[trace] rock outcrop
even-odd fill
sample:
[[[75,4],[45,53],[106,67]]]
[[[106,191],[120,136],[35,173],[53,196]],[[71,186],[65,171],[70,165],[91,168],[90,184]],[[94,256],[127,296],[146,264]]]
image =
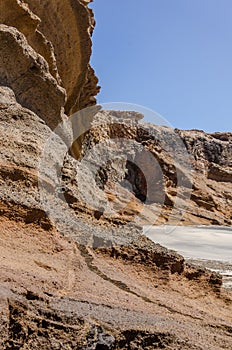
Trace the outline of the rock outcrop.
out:
[[[110,220],[122,222],[134,221],[140,224],[166,224],[177,225],[201,224],[232,225],[232,203],[231,199],[232,187],[232,145],[230,133],[207,134],[198,130],[183,131],[142,122],[142,115],[134,112],[106,111],[99,111],[94,115],[91,125],[82,140],[82,152],[75,152],[75,146],[71,154],[79,161],[68,159],[63,168],[65,175],[63,180],[67,190],[67,195],[73,198],[71,206],[76,206],[84,201],[91,204],[93,196],[89,190],[90,195],[87,199],[89,183],[90,189],[94,188],[95,198],[99,197],[99,204],[97,208],[102,207],[101,220]],[[66,165],[70,171],[70,168],[80,168],[82,173],[87,166],[94,181],[87,181],[85,188],[85,196],[81,199],[71,184],[74,179],[65,170]],[[108,198],[104,206],[103,194]],[[78,177],[78,170],[74,176]],[[110,201],[110,209],[108,205]]]
[[[61,121],[64,112],[69,115],[85,107],[95,104],[95,96],[99,90],[94,72],[89,63],[91,52],[91,36],[94,25],[94,20],[92,12],[87,6],[89,1],[68,0],[64,1],[40,1],[2,0],[0,5],[1,39],[0,72],[0,80],[2,84],[12,88],[19,103],[35,112],[53,128]]]
[[[0,256],[1,260],[0,281],[0,349],[28,349],[146,349],[165,348],[169,349],[232,348],[231,333],[232,294],[222,289],[222,279],[218,274],[189,264],[178,254],[152,242],[142,234],[142,224],[210,224],[231,225],[232,189],[231,173],[232,163],[231,155],[232,139],[231,133],[206,134],[200,131],[182,131],[143,123],[141,114],[134,112],[103,111],[95,103],[95,96],[98,91],[97,80],[89,63],[91,51],[91,38],[94,22],[92,11],[88,7],[89,0],[29,0],[1,0],[0,5],[0,147]],[[67,118],[76,111],[74,118]]]

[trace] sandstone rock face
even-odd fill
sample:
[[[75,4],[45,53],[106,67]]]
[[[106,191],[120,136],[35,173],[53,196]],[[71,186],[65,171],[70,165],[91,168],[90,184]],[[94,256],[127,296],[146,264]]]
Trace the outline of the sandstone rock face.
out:
[[[93,16],[92,12],[86,5],[91,1],[61,0],[48,0],[44,1],[34,0],[26,1],[32,10],[41,20],[38,28],[53,45],[57,62],[58,71],[62,80],[62,84],[65,88],[67,92],[67,101],[65,107],[66,113],[69,115],[86,106],[95,104],[95,96],[98,92],[97,81],[93,69],[89,66],[89,62],[91,53],[91,36],[95,22]]]
[[[127,161],[120,152],[115,159],[115,145],[109,142],[109,136],[119,136],[125,140],[135,138],[139,145],[142,139],[151,142],[153,133],[164,135],[162,140],[171,139],[175,131],[165,128],[140,125],[138,116],[130,112],[121,113],[100,111],[92,120],[93,128],[85,136],[81,154],[78,160],[71,156],[66,145],[46,124],[39,116],[17,103],[13,91],[7,87],[1,87],[0,114],[1,146],[0,179],[1,192],[0,203],[0,251],[3,258],[0,280],[0,309],[1,349],[16,349],[25,346],[29,349],[55,349],[60,346],[66,349],[118,349],[129,348],[140,349],[149,348],[193,349],[203,346],[231,348],[231,295],[221,289],[222,278],[215,273],[188,265],[181,256],[150,241],[141,234],[141,229],[134,218],[158,203],[142,203],[132,187],[127,187],[121,182],[127,171]],[[112,162],[102,168],[97,177],[93,176],[101,154],[96,151],[86,158],[90,146],[94,147],[101,140],[109,148],[108,153]],[[108,213],[92,207],[91,196],[95,196],[95,201],[100,200],[103,207],[106,193],[114,203],[115,213]],[[56,164],[41,173],[40,163],[44,156],[44,148],[50,136],[52,138],[51,147],[46,154],[48,165]],[[173,168],[166,155],[161,155],[160,144],[155,143],[152,149],[160,151],[159,159],[164,158],[163,168],[167,177],[168,170]],[[131,117],[130,128],[119,127],[118,115],[122,120]],[[134,148],[128,148],[128,154],[133,157],[140,152],[140,147],[134,143]],[[106,117],[112,119],[112,124],[105,123],[105,128],[96,128]],[[59,149],[66,151],[62,165],[59,156]],[[168,217],[168,203],[164,204],[163,217]],[[60,173],[60,182],[53,182],[55,172]],[[43,191],[38,186],[39,174],[44,185]],[[54,222],[52,202],[55,208],[58,220]],[[174,188],[174,177],[170,171],[169,180]],[[85,187],[85,202],[82,196],[81,186]],[[48,202],[50,210],[46,211],[44,199]],[[139,180],[139,190],[143,189]],[[129,180],[133,183],[132,175]]]
[[[178,131],[184,142],[188,151],[193,157],[192,163],[194,172],[193,179],[193,190],[191,196],[192,205],[190,205],[191,210],[194,211],[194,206],[197,210],[195,214],[203,219],[209,219],[214,224],[231,225],[232,221],[232,203],[231,199],[232,187],[232,133],[224,133],[206,134],[201,131]]]
[[[14,27],[25,36],[27,40],[29,45],[33,47],[36,52],[45,58],[49,65],[49,69],[51,74],[60,82],[53,46],[37,28],[41,21],[39,17],[34,14],[29,8],[26,3],[21,1],[15,0],[11,0],[7,1],[1,1],[0,8],[0,18],[2,23],[8,26]]]
[[[39,115],[52,129],[62,120],[62,112],[66,97],[65,90],[58,85],[55,79],[51,76],[47,62],[29,46],[24,36],[19,31],[12,27],[1,25],[0,30],[1,49],[0,58],[0,79],[2,85],[10,86],[15,93],[18,101],[24,106],[30,109]],[[16,56],[17,58],[17,66],[15,66]]]
[[[231,316],[232,312],[231,293],[223,290],[221,277],[215,273],[187,264],[180,255],[152,242],[142,234],[142,224],[231,224],[231,148],[232,138],[231,133],[206,134],[200,131],[182,131],[143,123],[141,114],[134,112],[102,111],[99,106],[93,106],[98,89],[97,80],[89,63],[92,30],[94,25],[93,14],[87,6],[90,1],[78,0],[44,1],[0,0],[0,136],[0,255],[1,259],[0,280],[0,349],[66,349],[180,349],[231,349]],[[77,113],[75,120],[66,116],[89,105],[87,110]]]
[[[182,131],[141,122],[142,116],[132,112],[108,111],[101,111],[94,115],[91,125],[82,140],[82,153],[76,152],[74,143],[73,156],[77,155],[80,164],[87,166],[95,180],[90,187],[94,188],[95,198],[104,193],[108,198],[107,203],[102,205],[102,213],[101,220],[135,221],[141,224],[206,224],[231,225],[232,211],[231,195],[232,191],[232,149],[231,134],[209,134],[199,131]],[[65,184],[73,182],[71,178],[66,177]],[[90,181],[86,181],[85,192],[87,192]],[[115,211],[115,215],[111,213],[108,204]],[[85,202],[91,203],[91,195]],[[70,195],[71,187],[68,186]]]
[[[92,12],[87,6],[88,2],[72,0],[63,1],[40,1],[2,0],[0,6],[0,12],[1,30],[0,83],[12,88],[16,95],[18,101],[24,106],[34,111],[54,128],[60,121],[65,110],[68,115],[82,108],[95,104],[95,96],[99,90],[93,69],[89,65],[91,50],[91,36],[95,21]]]

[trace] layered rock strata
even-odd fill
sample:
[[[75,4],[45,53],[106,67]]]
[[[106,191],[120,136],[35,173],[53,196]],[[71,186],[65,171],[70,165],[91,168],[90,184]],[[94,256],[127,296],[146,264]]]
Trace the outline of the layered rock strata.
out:
[[[82,202],[80,194],[71,195],[75,188],[71,185],[73,181],[69,171],[65,172],[65,168],[80,168],[82,173],[88,168],[92,178],[91,188],[95,188],[95,197],[99,197],[98,209],[102,206],[101,220],[117,220],[126,222],[131,220],[141,224],[186,224],[202,224],[231,225],[232,215],[232,204],[231,200],[232,186],[232,145],[230,133],[207,134],[198,130],[183,131],[142,122],[143,116],[135,112],[105,111],[98,111],[94,116],[82,141],[82,150],[75,153],[75,146],[71,154],[79,161],[67,159],[63,169],[66,175],[63,179],[68,195],[80,200],[74,200],[75,206]],[[91,191],[88,199],[88,185],[85,189],[85,202],[90,204],[92,200]],[[107,197],[105,206],[101,192]],[[78,172],[74,173],[78,179]],[[110,209],[108,205],[110,201]]]
[[[231,349],[231,293],[223,290],[221,277],[215,273],[187,264],[180,255],[152,242],[142,234],[142,224],[231,224],[231,133],[206,134],[200,131],[181,131],[144,123],[140,114],[133,112],[101,111],[99,106],[77,113],[76,119],[68,119],[68,115],[94,104],[97,91],[97,80],[89,63],[91,48],[91,35],[94,24],[92,12],[87,6],[89,1],[41,1],[1,0],[0,5],[0,136],[0,253],[1,261],[0,284],[0,349],[153,349],[157,348],[178,349]]]
[[[1,348],[6,349],[16,349],[25,346],[29,349],[56,349],[59,345],[65,349],[116,349],[129,348],[136,349],[173,348],[193,349],[202,346],[231,348],[231,298],[230,293],[221,289],[221,278],[217,274],[188,265],[181,256],[149,241],[141,233],[137,216],[147,220],[146,210],[157,203],[143,203],[131,187],[126,187],[122,179],[127,169],[125,160],[120,153],[115,161],[115,149],[111,143],[108,149],[113,161],[94,176],[97,162],[96,152],[86,159],[90,145],[96,145],[97,125],[109,112],[100,112],[91,133],[87,133],[79,160],[72,158],[66,144],[56,135],[52,134],[51,148],[48,153],[48,166],[55,163],[56,167],[48,167],[43,174],[40,166],[44,148],[51,135],[50,129],[39,116],[18,104],[11,89],[4,87],[1,91],[1,108],[0,112],[1,126],[1,182],[0,221],[2,267],[0,276],[1,286]],[[105,202],[106,206],[113,201],[116,210],[112,213],[102,210],[92,200],[102,200],[103,210],[105,195],[112,200],[114,190],[114,200]],[[63,163],[59,161],[59,149],[65,150],[66,156]],[[59,183],[54,183],[54,169],[60,173]],[[164,204],[163,217],[168,217],[168,204]],[[104,146],[109,134],[105,132],[102,139]],[[165,129],[171,136],[174,131]],[[99,129],[98,135],[102,135],[103,129]],[[128,194],[131,199],[128,204]]]

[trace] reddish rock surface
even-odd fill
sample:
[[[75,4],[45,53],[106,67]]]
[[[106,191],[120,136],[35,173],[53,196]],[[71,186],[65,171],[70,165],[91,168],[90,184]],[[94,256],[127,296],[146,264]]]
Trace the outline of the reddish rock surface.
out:
[[[206,134],[201,131],[183,131],[142,123],[140,114],[133,112],[99,111],[98,107],[89,110],[77,120],[76,128],[71,128],[68,115],[95,103],[95,96],[98,90],[97,79],[89,65],[91,49],[91,35],[94,24],[92,11],[87,8],[89,1],[40,1],[2,0],[0,4],[0,136],[0,335],[0,348],[8,350],[31,349],[37,350],[104,349],[232,349],[232,304],[231,292],[223,290],[221,276],[204,269],[187,264],[181,256],[154,243],[142,235],[142,224],[208,224],[231,225],[232,192],[231,173],[231,133]],[[120,152],[119,144],[112,142],[118,138],[124,140],[124,152]],[[149,153],[155,161],[155,167],[145,160]],[[63,125],[55,133],[51,132],[61,121]],[[76,130],[80,137],[72,143]]]

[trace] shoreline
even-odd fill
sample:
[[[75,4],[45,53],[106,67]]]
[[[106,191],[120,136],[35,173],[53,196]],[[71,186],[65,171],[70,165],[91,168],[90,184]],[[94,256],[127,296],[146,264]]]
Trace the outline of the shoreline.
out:
[[[144,227],[144,234],[154,242],[159,244],[169,249],[176,251],[184,257],[186,261],[194,265],[203,267],[220,274],[223,279],[223,288],[230,290],[232,290],[232,259],[231,255],[232,249],[232,228],[227,226],[209,226],[199,225],[197,226],[154,226]]]

